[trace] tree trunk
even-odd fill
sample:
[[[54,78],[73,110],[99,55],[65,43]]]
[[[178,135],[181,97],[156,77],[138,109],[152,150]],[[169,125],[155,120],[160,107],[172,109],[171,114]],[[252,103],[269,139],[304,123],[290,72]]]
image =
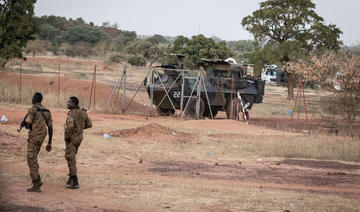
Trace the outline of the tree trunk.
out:
[[[294,100],[294,84],[295,80],[292,73],[287,73],[287,79],[288,95],[287,100]]]

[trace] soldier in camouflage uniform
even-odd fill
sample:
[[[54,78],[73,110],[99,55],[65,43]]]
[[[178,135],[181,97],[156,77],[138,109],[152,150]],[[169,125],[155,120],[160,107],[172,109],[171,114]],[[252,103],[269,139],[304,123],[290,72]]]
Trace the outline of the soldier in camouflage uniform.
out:
[[[67,106],[70,110],[66,118],[64,138],[66,143],[65,158],[67,160],[69,171],[69,178],[66,184],[66,188],[78,189],[79,185],[77,176],[76,159],[76,155],[78,151],[80,145],[83,139],[83,130],[92,127],[91,119],[88,116],[85,109],[80,109],[79,102],[78,98],[73,96],[68,99]]]
[[[44,140],[47,134],[47,129],[48,127],[49,139],[46,148],[47,152],[51,151],[52,134],[53,134],[52,124],[52,120],[50,111],[44,107],[41,103],[43,97],[41,93],[35,93],[32,99],[33,107],[29,108],[28,113],[25,119],[25,125],[26,129],[29,129],[27,147],[27,160],[33,185],[31,188],[27,189],[28,192],[41,192],[40,188],[43,183],[42,182],[39,173],[39,166],[37,162],[38,155]]]

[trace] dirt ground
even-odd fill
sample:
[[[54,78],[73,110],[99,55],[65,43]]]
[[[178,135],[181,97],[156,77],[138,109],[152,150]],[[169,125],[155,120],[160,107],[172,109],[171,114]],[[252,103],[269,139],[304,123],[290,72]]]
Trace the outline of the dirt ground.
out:
[[[242,121],[227,120],[224,113],[220,113],[216,120],[181,120],[175,117],[169,117],[111,114],[89,111],[94,127],[85,131],[84,140],[77,155],[78,175],[81,189],[71,190],[65,188],[68,170],[64,155],[63,126],[67,111],[60,108],[51,108],[54,126],[53,150],[48,153],[43,146],[39,155],[40,174],[44,182],[41,193],[29,193],[25,191],[31,184],[26,159],[27,132],[16,133],[16,129],[26,113],[27,105],[18,105],[0,102],[0,116],[6,115],[9,121],[5,124],[0,124],[0,211],[217,211],[360,211],[360,163],[340,160],[298,158],[289,156],[285,157],[268,156],[257,150],[268,142],[297,142],[299,138],[304,142],[303,150],[307,151],[314,147],[308,144],[316,140],[338,142],[342,145],[352,145],[358,149],[359,138],[309,134],[306,129],[294,130],[284,129],[283,126],[292,124],[284,114],[265,115],[266,109],[256,106],[260,112],[254,114],[248,126]],[[76,86],[82,87],[78,92],[87,95],[92,81],[69,78],[63,78],[62,85],[70,90]],[[43,90],[49,88],[48,79],[36,74],[24,75],[23,83],[41,85]],[[99,83],[98,99],[106,99],[111,91],[111,87]],[[16,73],[4,72],[1,76],[0,82],[17,83]],[[146,112],[142,104],[135,101],[133,108],[134,112]],[[265,104],[271,105],[282,101],[275,95],[270,99],[266,99]],[[311,129],[321,122],[313,119]],[[343,154],[357,154],[355,150]],[[108,134],[110,138],[105,138],[103,134]]]
[[[252,135],[260,133],[265,136],[276,135],[300,136],[289,132],[282,132],[229,120],[180,121],[173,118],[149,118],[140,116],[114,115],[95,113],[89,113],[94,122],[94,128],[85,132],[85,139],[78,156],[79,177],[81,190],[69,190],[64,187],[67,172],[61,128],[65,118],[66,111],[53,111],[55,130],[53,152],[47,153],[42,148],[39,161],[40,169],[44,184],[42,193],[28,193],[24,190],[31,185],[26,160],[26,132],[18,134],[15,130],[26,110],[16,107],[0,106],[0,114],[7,114],[9,123],[0,125],[0,187],[1,211],[185,211],[277,211],[282,210],[307,211],[313,207],[305,204],[308,198],[337,199],[329,206],[341,209],[355,209],[359,207],[360,189],[360,164],[329,161],[277,158],[257,158],[241,155],[229,160],[225,156],[213,157],[211,152],[198,152],[199,149],[206,149],[206,145],[200,143],[211,139],[232,138],[236,142],[236,138],[245,133]],[[272,205],[258,207],[253,201],[262,201]],[[346,206],[338,202],[340,198],[351,203]],[[197,152],[187,155],[189,149],[195,148]],[[109,133],[110,139],[103,139],[103,133]],[[316,208],[325,211],[330,208]],[[248,198],[246,203],[243,198]],[[231,128],[231,134],[227,131]]]

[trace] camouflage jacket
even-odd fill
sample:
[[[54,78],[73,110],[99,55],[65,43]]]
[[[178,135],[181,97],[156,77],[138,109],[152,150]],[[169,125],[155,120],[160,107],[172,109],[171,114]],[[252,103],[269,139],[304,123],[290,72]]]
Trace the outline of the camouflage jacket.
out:
[[[73,109],[72,109],[68,112],[65,125],[65,131],[64,135],[65,139],[71,138],[69,139],[73,140],[82,140],[83,138],[83,130],[92,127],[92,123],[90,118],[88,116],[85,109],[81,109],[78,107]]]
[[[43,136],[45,137],[47,133],[47,126],[52,127],[53,123],[52,124],[51,112],[41,104],[39,103],[35,103],[28,111],[28,115],[25,121],[26,122],[30,124],[31,124],[31,130],[29,130],[29,136]]]

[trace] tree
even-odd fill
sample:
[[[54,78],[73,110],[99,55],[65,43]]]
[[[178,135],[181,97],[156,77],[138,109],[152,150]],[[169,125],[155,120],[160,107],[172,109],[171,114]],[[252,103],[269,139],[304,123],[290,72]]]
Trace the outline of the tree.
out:
[[[254,41],[250,40],[239,40],[237,41],[231,41],[227,42],[227,45],[234,54],[234,58],[238,61],[241,62],[239,61],[249,62],[250,55],[255,51],[255,46]]]
[[[167,41],[163,36],[156,34],[155,35],[150,37],[145,40],[145,41],[149,42],[154,45],[158,45],[160,43],[166,43]]]
[[[293,85],[296,79],[296,70],[289,70],[287,64],[309,55],[312,52],[320,52],[327,49],[338,50],[342,42],[338,40],[342,32],[334,25],[325,25],[322,18],[315,11],[315,4],[310,0],[268,0],[260,3],[260,9],[254,11],[252,15],[243,18],[242,25],[253,35],[257,45],[257,51],[254,58],[260,59],[260,61],[250,61],[253,63],[262,62],[261,67],[266,63],[270,64],[274,63],[283,68],[287,72],[288,88],[288,99],[294,99]],[[274,54],[270,58],[266,58],[269,53]],[[266,48],[267,52],[259,53]]]
[[[69,29],[63,33],[62,37],[64,41],[70,43],[70,44],[74,44],[78,42],[85,42],[93,44],[99,43],[97,42],[108,40],[109,38],[105,31],[102,29],[94,27],[83,25],[79,25],[81,26],[76,26]]]
[[[144,59],[142,56],[133,56],[128,59],[128,63],[134,66],[144,66],[146,63],[145,57]]]
[[[24,50],[26,53],[32,53],[33,57],[35,57],[36,53],[42,53],[48,50],[50,46],[50,43],[48,41],[42,40],[30,40],[27,44]]]
[[[127,53],[134,55],[134,56],[139,54],[143,55],[143,57],[150,61],[150,66],[164,54],[164,52],[162,49],[151,43],[146,41],[140,41],[136,42],[132,42],[127,48]]]
[[[70,45],[66,43],[63,43],[61,47],[61,51],[67,56],[72,57],[80,56],[81,57],[85,57],[85,58],[93,54],[94,53],[91,44],[90,44],[86,42],[79,42],[73,45]]]
[[[323,87],[334,93],[341,112],[345,114],[345,118],[350,129],[352,129],[352,125],[355,119],[360,113],[360,57],[349,51],[341,51],[337,53],[333,52],[328,52],[324,53],[319,56],[314,55],[308,60],[302,60],[295,64],[293,68],[297,70],[307,80],[312,80],[318,83]]]
[[[136,32],[132,31],[122,31],[118,37],[113,40],[113,45],[112,49],[119,52],[125,50],[126,46],[127,45],[132,41],[136,40],[137,39],[137,35]]]
[[[206,67],[207,64],[204,61],[200,60],[204,58],[209,59],[225,59],[232,56],[232,52],[227,46],[225,41],[221,41],[217,43],[211,38],[207,38],[203,35],[192,36],[192,39],[188,39],[183,36],[179,36],[174,42],[172,47],[169,51],[172,53],[185,54],[185,66],[191,69],[198,69],[201,67]]]
[[[58,29],[57,29],[53,26],[49,24],[42,24],[40,27],[39,38],[42,40],[46,40],[52,42],[54,42],[56,37],[58,34]]]
[[[7,61],[11,58],[23,58],[22,49],[26,44],[28,40],[35,40],[34,34],[37,32],[38,28],[35,22],[32,18],[34,14],[34,5],[37,0],[0,0],[0,62],[0,69],[4,69]]]

